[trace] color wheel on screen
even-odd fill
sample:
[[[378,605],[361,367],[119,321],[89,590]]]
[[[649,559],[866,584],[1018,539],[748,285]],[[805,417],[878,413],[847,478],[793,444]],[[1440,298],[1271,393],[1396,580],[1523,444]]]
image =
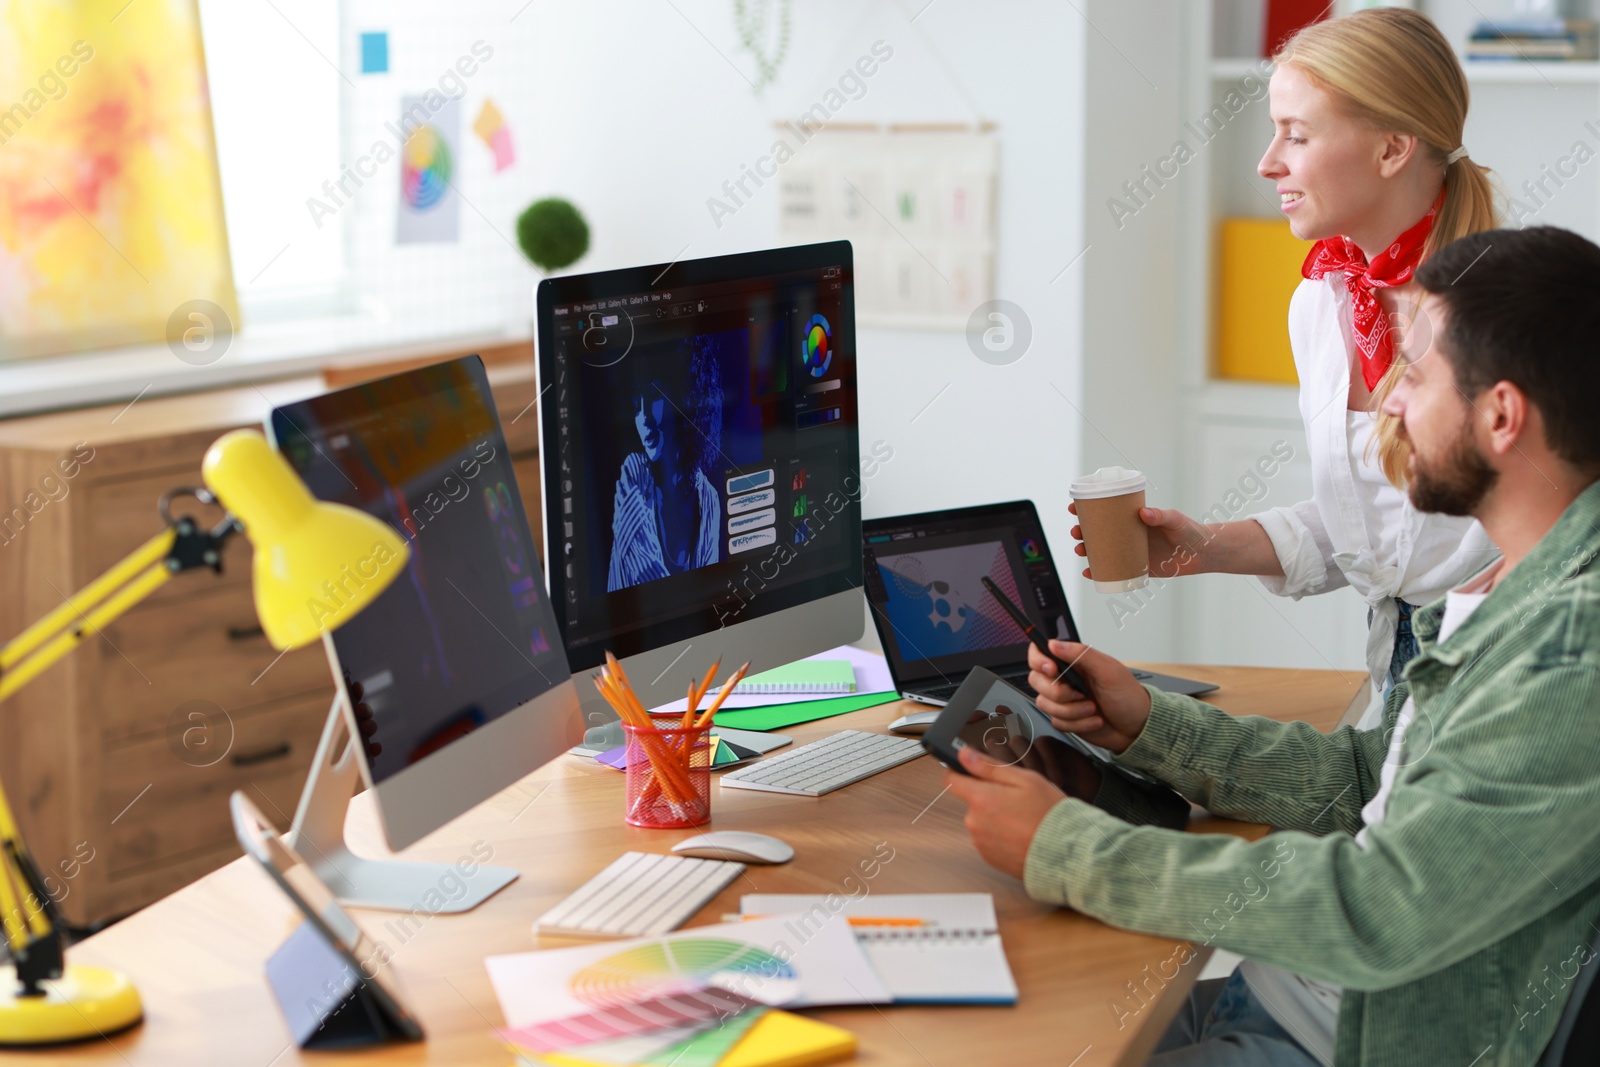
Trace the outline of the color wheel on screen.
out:
[[[624,1004],[705,986],[713,976],[730,972],[747,973],[759,978],[796,979],[795,970],[772,953],[747,943],[730,939],[689,937],[649,943],[616,953],[581,968],[568,982],[573,997],[592,1005]]]
[[[826,374],[831,365],[831,329],[825,317],[819,314],[813,314],[807,323],[804,335],[804,364],[812,377],[819,378]]]

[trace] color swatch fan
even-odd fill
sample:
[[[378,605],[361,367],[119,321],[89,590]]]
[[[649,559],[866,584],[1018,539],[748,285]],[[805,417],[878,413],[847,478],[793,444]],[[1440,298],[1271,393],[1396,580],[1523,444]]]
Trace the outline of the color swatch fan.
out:
[[[763,990],[762,999],[769,1003],[788,1001],[779,985],[798,981],[796,973],[788,963],[764,949],[745,942],[726,939],[697,937],[647,943],[613,954],[578,971],[568,982],[572,993],[581,1000],[594,1005],[626,1004],[649,998],[720,984],[738,989],[741,976],[760,977]]]
[[[718,986],[754,1001],[796,1008],[820,1005],[887,1003],[891,997],[844,920],[836,915],[817,924],[814,916],[804,922],[775,919],[717,925],[638,940],[492,956],[484,961],[508,1028],[521,1028],[595,1014],[597,1009],[615,1009]]]

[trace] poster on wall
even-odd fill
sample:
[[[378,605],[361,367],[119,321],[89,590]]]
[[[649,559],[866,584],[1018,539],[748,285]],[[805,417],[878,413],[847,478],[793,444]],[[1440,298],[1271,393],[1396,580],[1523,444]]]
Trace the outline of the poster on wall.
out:
[[[239,318],[223,211],[204,56],[195,0],[162,0],[129,6],[125,0],[81,0],[72,4],[0,0],[0,358],[51,355],[167,340],[170,321],[186,322],[185,308],[203,307],[216,329],[236,330]]]
[[[397,244],[426,243],[456,243],[459,238],[460,198],[455,185],[459,181],[461,112],[459,99],[447,99],[435,91],[425,95],[402,97],[400,127],[406,138],[400,154],[400,194],[397,204]]]
[[[913,128],[893,127],[805,130],[811,136],[779,166],[781,241],[789,244],[849,238],[855,251],[857,318],[862,325],[963,330],[974,307],[993,297],[996,238],[994,203],[998,166],[998,140],[992,128]]]

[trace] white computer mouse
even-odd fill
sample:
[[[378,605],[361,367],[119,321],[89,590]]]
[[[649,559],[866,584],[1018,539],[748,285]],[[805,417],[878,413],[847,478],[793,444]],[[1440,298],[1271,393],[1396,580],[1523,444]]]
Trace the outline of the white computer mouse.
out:
[[[919,735],[925,733],[942,713],[943,709],[913,712],[898,718],[889,725],[890,732],[902,735]]]
[[[678,854],[704,858],[762,864],[777,864],[787,862],[793,858],[795,852],[791,846],[775,837],[759,833],[738,831],[717,831],[688,838],[674,845],[672,851]]]

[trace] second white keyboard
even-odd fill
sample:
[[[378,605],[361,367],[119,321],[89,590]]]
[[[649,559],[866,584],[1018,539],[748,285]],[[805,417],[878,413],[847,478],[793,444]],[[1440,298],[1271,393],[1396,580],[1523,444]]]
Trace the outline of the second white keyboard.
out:
[[[819,796],[916,758],[924,752],[919,739],[848,730],[769,758],[750,766],[724,774],[719,780],[724,787],[760,790],[808,796]]]
[[[658,935],[679,927],[746,869],[741,863],[629,851],[536,920],[534,933],[597,938],[620,938]]]

